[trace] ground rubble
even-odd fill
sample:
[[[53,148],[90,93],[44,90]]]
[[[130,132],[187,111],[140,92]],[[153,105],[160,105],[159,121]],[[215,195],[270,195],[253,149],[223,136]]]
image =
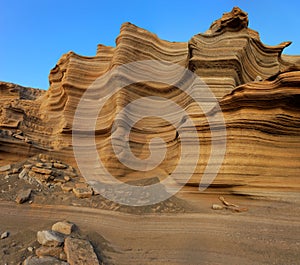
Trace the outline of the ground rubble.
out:
[[[119,204],[106,198],[93,189],[85,180],[75,168],[59,160],[44,154],[39,154],[19,163],[6,165],[0,167],[0,200],[10,201],[14,201],[19,204],[27,203],[32,204],[53,204],[90,207],[136,214],[155,213],[180,213],[185,212],[190,209],[186,202],[174,196],[162,202],[146,206],[133,207]],[[146,181],[142,179],[138,181],[134,181],[132,185],[149,185],[157,181],[155,177],[154,180]]]
[[[20,265],[83,265],[89,264],[90,265],[105,265],[99,256],[94,250],[93,246],[89,240],[85,239],[78,233],[76,233],[77,228],[75,224],[65,221],[61,221],[54,224],[50,230],[37,231],[37,241],[39,245],[35,248],[29,246],[28,248],[33,253],[27,257],[24,261],[19,262]]]

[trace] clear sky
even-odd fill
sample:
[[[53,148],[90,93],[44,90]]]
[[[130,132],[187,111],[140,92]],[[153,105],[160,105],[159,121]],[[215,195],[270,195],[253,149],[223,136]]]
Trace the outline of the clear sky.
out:
[[[97,43],[114,46],[121,24],[128,21],[157,34],[160,38],[172,41],[187,41],[195,34],[206,31],[213,21],[221,17],[222,13],[231,11],[232,7],[238,6],[248,13],[250,22],[249,26],[253,29],[259,31],[261,39],[265,44],[275,45],[288,40],[293,41],[292,45],[286,49],[284,53],[291,54],[300,54],[300,0],[205,0],[174,1],[154,0],[126,0],[122,1],[112,0],[50,0],[0,0],[0,80],[17,83],[21,85],[48,89],[48,76],[50,69],[54,67],[61,55],[71,50],[81,55],[94,56],[96,51]]]

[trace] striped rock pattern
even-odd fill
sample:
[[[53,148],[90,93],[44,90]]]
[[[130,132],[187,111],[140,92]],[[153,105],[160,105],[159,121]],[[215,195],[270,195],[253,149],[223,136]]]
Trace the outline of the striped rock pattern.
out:
[[[83,118],[86,122],[99,103],[106,101],[96,120],[95,133],[95,141],[98,154],[107,170],[115,177],[130,180],[156,176],[162,179],[171,174],[179,162],[181,151],[181,141],[174,125],[182,122],[184,117],[177,112],[168,113],[174,124],[158,117],[148,117],[136,123],[129,136],[129,144],[134,155],[142,159],[149,157],[149,140],[155,137],[163,138],[166,146],[166,154],[160,165],[148,171],[137,171],[122,164],[116,156],[111,141],[114,135],[120,154],[124,140],[124,129],[137,113],[147,113],[152,104],[141,104],[127,111],[126,115],[119,115],[124,107],[138,99],[152,96],[163,97],[176,103],[187,112],[195,125],[201,146],[200,155],[191,153],[191,160],[198,160],[195,171],[188,160],[177,173],[176,181],[181,182],[180,175],[189,172],[193,175],[184,188],[188,191],[196,191],[211,154],[211,126],[227,140],[225,158],[218,174],[211,187],[211,191],[217,188],[233,193],[259,195],[277,194],[287,191],[291,194],[300,191],[299,169],[300,157],[300,56],[282,55],[282,50],[292,42],[284,42],[276,46],[268,46],[262,43],[257,32],[248,28],[248,15],[237,7],[213,23],[207,32],[193,36],[189,42],[170,42],[159,39],[156,35],[129,23],[123,24],[116,40],[116,47],[98,46],[96,55],[92,57],[79,56],[72,51],[62,56],[49,75],[50,86],[47,92],[23,99],[19,94],[8,97],[10,84],[1,83],[1,97],[0,130],[0,151],[7,158],[1,158],[0,163],[5,164],[9,161],[18,160],[14,157],[18,152],[18,158],[40,152],[52,153],[65,162],[76,166],[72,146],[72,134],[74,115],[81,98],[89,88],[90,92],[86,112]],[[207,123],[221,111],[212,104],[208,112],[204,113],[195,103],[191,97],[173,85],[149,81],[134,83],[123,88],[109,97],[109,88],[114,81],[115,76],[108,76],[106,85],[101,89],[93,84],[99,77],[103,77],[122,65],[143,60],[157,60],[175,64],[190,70],[205,82],[218,100],[226,126],[226,135],[217,122]],[[183,76],[176,76],[176,72],[169,72],[179,84],[188,87],[191,81]],[[90,161],[88,147],[82,150],[82,156],[91,170],[96,165]],[[18,129],[28,141],[17,139],[12,136]],[[146,76],[161,75],[151,69],[143,69]],[[78,128],[78,132],[83,137],[90,134],[83,126]],[[157,106],[163,112],[166,106],[156,101]],[[120,78],[130,79],[130,75],[123,73]],[[222,137],[215,142],[221,145]],[[190,127],[184,127],[185,131],[189,132]],[[155,148],[163,150],[158,144]],[[167,74],[162,71],[162,76]]]

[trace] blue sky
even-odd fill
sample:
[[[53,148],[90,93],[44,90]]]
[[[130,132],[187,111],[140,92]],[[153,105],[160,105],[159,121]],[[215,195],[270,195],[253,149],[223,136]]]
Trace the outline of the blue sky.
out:
[[[48,89],[48,76],[50,69],[54,67],[61,55],[71,50],[81,55],[94,56],[96,51],[97,43],[114,46],[121,24],[128,21],[157,34],[160,38],[172,41],[187,41],[194,35],[207,29],[213,21],[221,17],[222,13],[230,11],[234,6],[238,6],[249,14],[250,27],[258,31],[263,42],[269,45],[275,45],[288,40],[293,41],[292,45],[284,51],[288,54],[300,54],[300,0],[279,1],[275,0],[212,0],[208,1],[196,0],[183,1],[143,0],[138,1],[130,0],[125,1],[93,0],[73,1],[65,0],[0,0],[0,8],[1,12],[0,21],[0,80],[17,83],[21,85]]]

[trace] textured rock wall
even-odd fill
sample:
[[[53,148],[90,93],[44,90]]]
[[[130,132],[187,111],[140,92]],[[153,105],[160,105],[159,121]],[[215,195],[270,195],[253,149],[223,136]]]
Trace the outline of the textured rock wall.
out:
[[[10,157],[11,162],[16,154],[28,155],[38,152],[50,152],[76,167],[72,149],[72,123],[77,104],[85,91],[98,77],[123,64],[143,60],[161,60],[177,64],[187,68],[202,78],[213,92],[219,101],[226,122],[227,136],[227,147],[225,159],[220,171],[212,186],[235,193],[250,194],[268,194],[278,190],[291,192],[300,190],[299,170],[300,160],[300,114],[299,110],[300,84],[300,56],[281,55],[283,49],[291,43],[284,42],[276,46],[267,46],[260,41],[258,33],[248,27],[248,15],[237,7],[230,12],[225,13],[221,19],[215,21],[206,33],[194,35],[188,43],[179,43],[160,40],[156,35],[129,23],[123,24],[114,48],[98,45],[96,56],[92,57],[81,56],[71,52],[64,54],[49,74],[50,87],[47,92],[31,90],[16,92],[8,88],[11,84],[1,84],[1,111],[0,116],[1,140],[0,151],[2,157]],[[96,146],[105,166],[112,174],[125,180],[141,178],[154,175],[164,178],[175,169],[180,153],[180,140],[173,126],[161,119],[144,119],[137,123],[130,136],[130,145],[134,154],[143,158],[149,155],[148,142],[153,137],[160,137],[165,140],[167,147],[167,154],[161,165],[149,172],[141,173],[125,167],[115,157],[111,144],[111,131],[115,117],[127,104],[138,98],[146,96],[163,96],[177,103],[187,111],[196,125],[201,146],[200,158],[195,171],[186,188],[195,192],[208,161],[211,150],[211,134],[207,120],[189,97],[174,87],[157,83],[145,82],[131,85],[114,94],[105,105],[97,120],[96,129]],[[23,140],[12,136],[18,129],[22,132]],[[188,162],[182,169],[187,172],[191,170]],[[213,117],[218,110],[214,109],[208,114]],[[141,105],[139,109],[142,113],[148,106]],[[125,125],[126,119],[118,123],[120,128]],[[95,89],[95,98],[100,93]],[[182,119],[174,114],[174,119]]]

